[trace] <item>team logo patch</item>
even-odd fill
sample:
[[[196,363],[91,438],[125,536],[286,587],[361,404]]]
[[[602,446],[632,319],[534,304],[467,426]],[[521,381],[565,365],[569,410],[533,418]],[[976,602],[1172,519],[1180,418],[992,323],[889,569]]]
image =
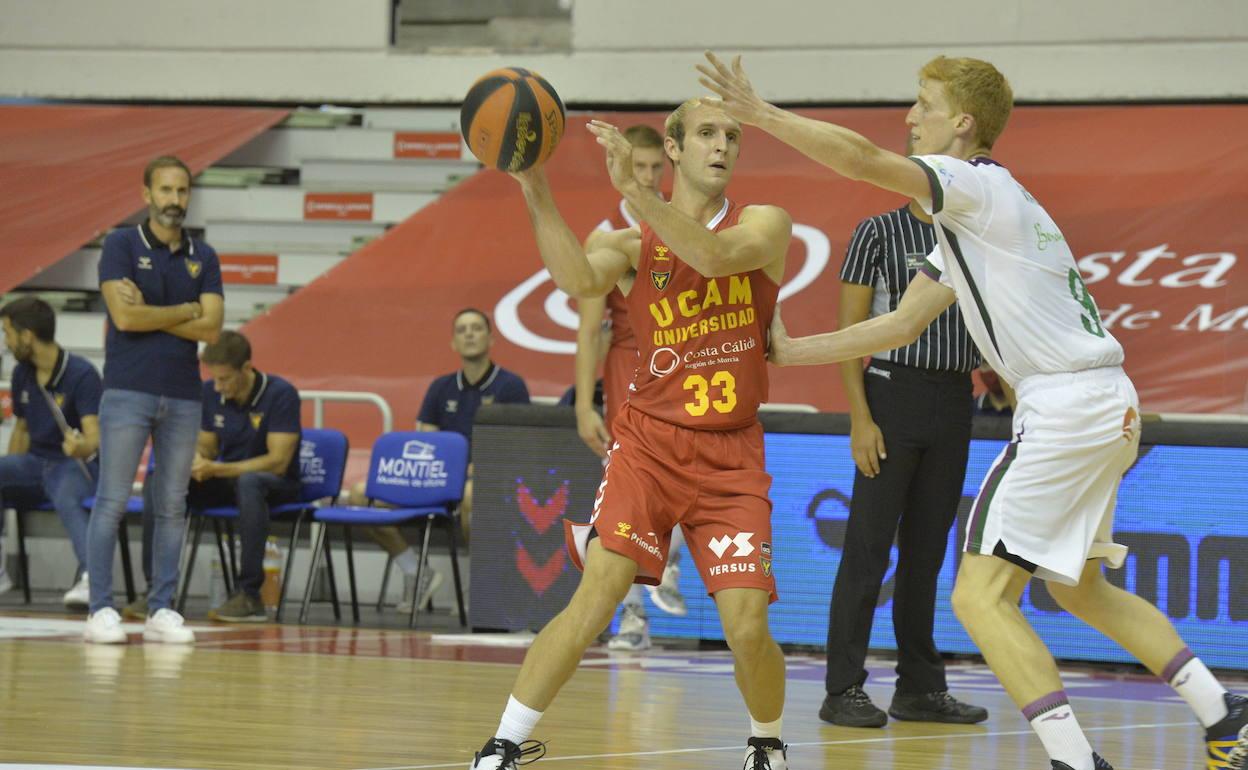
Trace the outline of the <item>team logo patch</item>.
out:
[[[770,577],[772,572],[772,551],[770,543],[765,542],[760,544],[760,562],[764,576]]]
[[[61,393],[53,393],[53,399],[56,404],[58,408],[63,408],[65,403],[65,394]]]
[[[486,405],[494,403],[495,399],[494,395],[484,395],[481,400],[482,404]]]
[[[716,557],[722,559],[730,546],[736,546],[732,557],[736,558],[747,557],[756,550],[750,541],[754,533],[750,532],[740,532],[731,537],[725,535],[711,539],[708,544],[710,549]]]
[[[651,270],[650,273],[653,284],[658,291],[663,291],[670,281],[671,271],[659,271]]]
[[[655,261],[670,261],[670,257],[667,256],[670,250],[668,247],[660,245],[655,247]]]
[[[456,413],[457,411],[458,401],[453,399],[446,401],[445,410],[448,413]]]
[[[629,537],[629,533],[632,528],[632,525],[625,522],[617,522],[615,531],[615,535],[623,537]]]
[[[258,430],[263,418],[263,413],[257,412],[251,412],[249,416],[251,424],[254,430]]]
[[[198,261],[188,260],[185,261],[186,268],[189,274],[193,278],[197,278],[202,270],[202,263]]]
[[[150,257],[146,256],[139,256],[138,261],[138,269],[149,270],[153,270],[153,265]]]
[[[224,415],[220,414],[215,414],[214,416],[213,423],[214,427],[223,429],[225,425]]]

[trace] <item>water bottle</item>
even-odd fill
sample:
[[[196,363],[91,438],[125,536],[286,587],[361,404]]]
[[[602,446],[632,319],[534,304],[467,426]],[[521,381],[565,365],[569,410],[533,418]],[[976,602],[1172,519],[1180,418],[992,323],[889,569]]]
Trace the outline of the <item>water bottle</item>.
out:
[[[266,542],[263,561],[264,580],[260,593],[261,599],[267,611],[271,613],[275,612],[280,599],[281,585],[281,573],[283,561],[283,556],[276,537],[271,535]]]

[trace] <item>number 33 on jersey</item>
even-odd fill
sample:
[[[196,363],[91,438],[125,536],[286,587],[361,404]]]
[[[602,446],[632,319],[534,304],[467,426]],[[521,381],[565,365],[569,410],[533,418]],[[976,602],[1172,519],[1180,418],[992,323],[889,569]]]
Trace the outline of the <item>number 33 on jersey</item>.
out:
[[[706,278],[684,262],[643,222],[638,276],[628,296],[630,318],[634,319],[639,350],[638,368],[628,398],[631,406],[661,420],[696,429],[729,430],[755,423],[758,406],[767,399],[766,340],[780,288],[762,269],[716,278]],[[742,207],[725,202],[723,210],[706,226],[715,233],[736,224]]]

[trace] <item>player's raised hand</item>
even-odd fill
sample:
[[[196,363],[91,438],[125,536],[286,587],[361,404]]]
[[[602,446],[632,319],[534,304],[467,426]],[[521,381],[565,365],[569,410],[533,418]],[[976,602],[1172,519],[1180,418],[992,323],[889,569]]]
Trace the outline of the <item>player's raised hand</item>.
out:
[[[597,142],[605,148],[607,167],[613,186],[623,194],[627,194],[630,187],[638,184],[634,174],[632,158],[633,147],[614,125],[599,120],[592,120],[585,126],[596,138]]]
[[[732,117],[743,123],[756,125],[764,116],[771,106],[756,93],[743,68],[740,55],[733,58],[731,66],[726,64],[711,52],[707,51],[705,55],[708,64],[700,64],[695,67],[701,75],[698,82],[722,98],[724,110]]]

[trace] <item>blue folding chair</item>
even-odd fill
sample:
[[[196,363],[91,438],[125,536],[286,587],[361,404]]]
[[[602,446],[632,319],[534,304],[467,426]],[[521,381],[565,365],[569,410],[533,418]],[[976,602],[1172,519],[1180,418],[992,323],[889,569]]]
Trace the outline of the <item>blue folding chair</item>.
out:
[[[302,431],[299,453],[301,487],[296,501],[272,506],[270,510],[270,520],[283,520],[292,522],[292,527],[276,618],[281,621],[295,551],[302,526],[320,501],[328,499],[331,504],[337,501],[341,491],[349,447],[347,437],[337,429],[309,428]],[[191,511],[194,525],[191,544],[178,604],[179,612],[184,607],[195,556],[205,522],[212,520],[224,567],[226,550],[220,526],[221,522],[231,522],[241,516],[237,506],[221,506]],[[335,618],[340,618],[341,611],[337,601],[332,562],[328,562],[328,568]],[[229,575],[225,579],[228,594],[232,586]],[[233,555],[232,527],[228,552]]]
[[[332,562],[328,531],[331,524],[342,525],[344,533],[354,621],[358,624],[360,618],[355,576],[351,527],[398,525],[423,519],[425,526],[416,577],[417,586],[427,558],[432,524],[436,522],[445,526],[448,532],[454,581],[461,625],[467,625],[457,553],[458,507],[463,497],[468,461],[468,442],[462,435],[454,432],[427,432],[400,431],[383,434],[373,446],[365,492],[370,506],[335,506],[316,509],[313,519],[323,524],[318,537],[322,542],[313,547],[313,562],[299,621],[306,622],[313,575],[323,552],[328,563]],[[410,627],[416,627],[418,594],[413,595]],[[371,507],[373,502],[385,503],[393,508]]]

